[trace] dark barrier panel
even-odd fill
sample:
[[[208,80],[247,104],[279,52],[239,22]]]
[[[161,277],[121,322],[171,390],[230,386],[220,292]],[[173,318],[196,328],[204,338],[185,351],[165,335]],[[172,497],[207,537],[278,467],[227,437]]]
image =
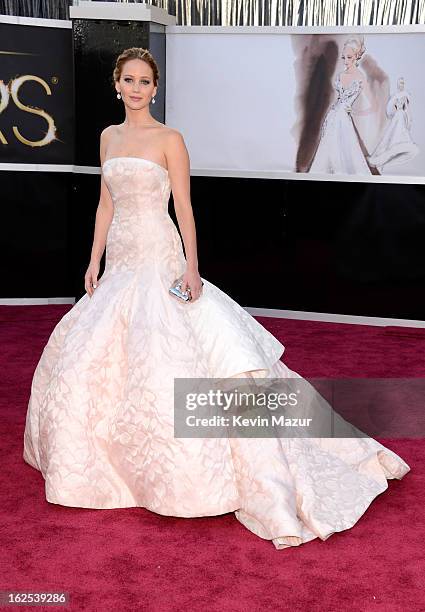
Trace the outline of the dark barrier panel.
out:
[[[233,178],[192,177],[192,200],[198,228],[200,273],[232,295],[238,301],[245,306],[408,319],[425,319],[425,269],[423,264],[425,247],[425,186]]]
[[[52,172],[24,172],[0,171],[1,215],[0,231],[1,249],[0,253],[1,285],[1,298],[73,297],[72,272],[72,249],[70,217],[72,212],[69,207],[71,184],[71,175],[66,173]]]

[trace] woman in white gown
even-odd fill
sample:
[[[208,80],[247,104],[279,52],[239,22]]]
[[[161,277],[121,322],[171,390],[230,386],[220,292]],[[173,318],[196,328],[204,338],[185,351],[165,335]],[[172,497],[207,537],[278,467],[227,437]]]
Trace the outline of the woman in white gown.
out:
[[[68,506],[103,509],[141,506],[164,516],[195,517],[233,512],[238,520],[259,537],[272,541],[277,549],[296,545],[352,527],[376,496],[388,488],[387,479],[400,479],[411,469],[403,459],[370,437],[362,435],[350,425],[353,438],[186,438],[173,435],[174,378],[242,378],[252,381],[271,378],[304,380],[280,360],[285,347],[230,297],[198,273],[196,237],[189,192],[190,178],[189,157],[181,134],[152,119],[148,105],[156,93],[159,70],[149,51],[134,47],[119,55],[114,74],[116,91],[125,104],[125,123],[107,128],[101,134],[100,154],[102,163],[101,194],[96,219],[91,261],[85,277],[86,293],[54,328],[34,372],[24,434],[24,460],[43,474],[47,502]],[[169,286],[182,274],[184,291],[189,286],[193,299],[185,304],[169,294]],[[185,247],[167,211],[171,188]],[[99,262],[106,245],[106,268],[99,280]],[[328,404],[323,404],[325,413],[332,410]]]
[[[358,65],[365,50],[363,42],[355,38],[351,38],[344,43],[342,57],[345,68],[336,78],[334,84],[336,92],[336,99],[331,106],[326,115],[320,131],[320,139],[309,170],[312,173],[343,174],[372,174],[367,161],[367,153],[353,121],[353,104],[363,92],[371,103],[369,109],[356,111],[356,115],[363,116],[375,112],[376,104],[365,75],[359,70]]]
[[[409,161],[419,154],[419,147],[413,140],[411,134],[411,125],[412,121],[409,108],[410,104],[410,96],[404,87],[404,79],[400,77],[397,84],[397,92],[391,96],[387,103],[386,112],[388,118],[388,122],[380,140],[372,154],[368,159],[370,164],[377,167],[381,170],[384,166],[388,167],[395,164],[405,163]]]

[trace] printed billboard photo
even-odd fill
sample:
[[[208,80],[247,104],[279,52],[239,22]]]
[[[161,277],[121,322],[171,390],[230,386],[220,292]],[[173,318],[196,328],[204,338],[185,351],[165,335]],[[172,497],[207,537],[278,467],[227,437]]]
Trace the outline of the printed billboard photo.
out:
[[[412,119],[412,110],[419,114],[421,106],[417,105],[402,72],[397,67],[386,61],[385,44],[381,45],[382,52],[368,52],[367,36],[351,35],[292,36],[296,56],[295,69],[298,86],[297,105],[299,112],[299,140],[295,167],[297,172],[335,174],[380,175],[388,171],[397,173],[398,167],[407,165],[421,152],[416,140],[417,127]],[[403,37],[393,38],[394,43],[403,41]],[[376,49],[379,36],[368,37],[374,39]]]
[[[347,29],[305,28],[294,29],[279,28],[268,30],[253,27],[236,32],[232,29],[212,34],[171,32],[167,39],[167,121],[185,132],[191,155],[192,170],[197,174],[316,180],[341,180],[367,182],[425,183],[425,83],[419,68],[425,49],[425,31],[373,28],[364,32]],[[180,68],[183,64],[186,68],[183,75]]]

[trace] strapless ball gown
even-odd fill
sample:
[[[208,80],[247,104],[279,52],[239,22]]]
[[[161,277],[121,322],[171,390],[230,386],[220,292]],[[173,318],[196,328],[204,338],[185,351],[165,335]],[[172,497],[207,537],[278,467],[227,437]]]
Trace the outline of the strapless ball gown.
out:
[[[238,304],[205,277],[202,296],[192,303],[181,303],[167,292],[172,282],[184,272],[186,263],[179,233],[167,211],[171,186],[166,168],[144,158],[116,157],[103,163],[103,174],[114,203],[114,215],[107,237],[105,270],[91,299],[86,293],[57,324],[50,336],[33,375],[24,436],[23,459],[43,474],[47,502],[68,506],[98,509],[142,507],[159,514],[180,517],[198,517],[232,512],[247,529],[281,549],[352,528],[376,496],[388,488],[387,479],[401,479],[410,469],[405,461],[371,437],[341,439],[291,438],[174,438],[173,421],[173,377],[196,378],[271,377],[303,379],[280,360],[285,347]]]

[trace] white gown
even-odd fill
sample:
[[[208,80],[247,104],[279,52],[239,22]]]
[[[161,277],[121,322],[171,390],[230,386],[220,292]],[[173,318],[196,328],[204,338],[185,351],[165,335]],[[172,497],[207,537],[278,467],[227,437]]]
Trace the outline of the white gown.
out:
[[[43,474],[47,502],[69,506],[94,509],[143,507],[160,514],[181,517],[196,517],[234,512],[237,519],[254,534],[271,541],[277,549],[301,544],[315,538],[325,539],[334,533],[353,527],[375,497],[387,489],[387,479],[400,479],[411,469],[403,459],[370,437],[358,437],[353,427],[353,438],[185,438],[173,436],[174,378],[220,378],[243,377],[250,380],[268,377],[304,380],[280,360],[285,347],[238,304],[206,278],[201,298],[185,305],[168,294],[168,287],[184,272],[186,263],[180,236],[168,212],[170,184],[167,170],[153,161],[141,158],[115,157],[103,163],[103,174],[114,203],[114,214],[107,238],[105,271],[91,299],[86,293],[57,324],[50,336],[34,373],[26,419],[23,455],[25,461]],[[325,413],[332,410],[328,404],[322,406]]]
[[[407,91],[403,90],[393,95],[388,101],[386,111],[389,120],[385,127],[382,137],[369,159],[369,163],[374,166],[380,168],[397,164],[404,163],[414,158],[420,152],[417,144],[413,142],[410,130],[411,126],[411,119],[409,110],[410,96]]]
[[[362,91],[362,80],[353,80],[345,89],[338,74],[334,84],[337,96],[336,100],[331,106],[326,115],[321,128],[319,143],[309,170],[310,173],[347,174],[372,174],[360,145],[359,138],[352,118],[346,110],[351,107]]]

